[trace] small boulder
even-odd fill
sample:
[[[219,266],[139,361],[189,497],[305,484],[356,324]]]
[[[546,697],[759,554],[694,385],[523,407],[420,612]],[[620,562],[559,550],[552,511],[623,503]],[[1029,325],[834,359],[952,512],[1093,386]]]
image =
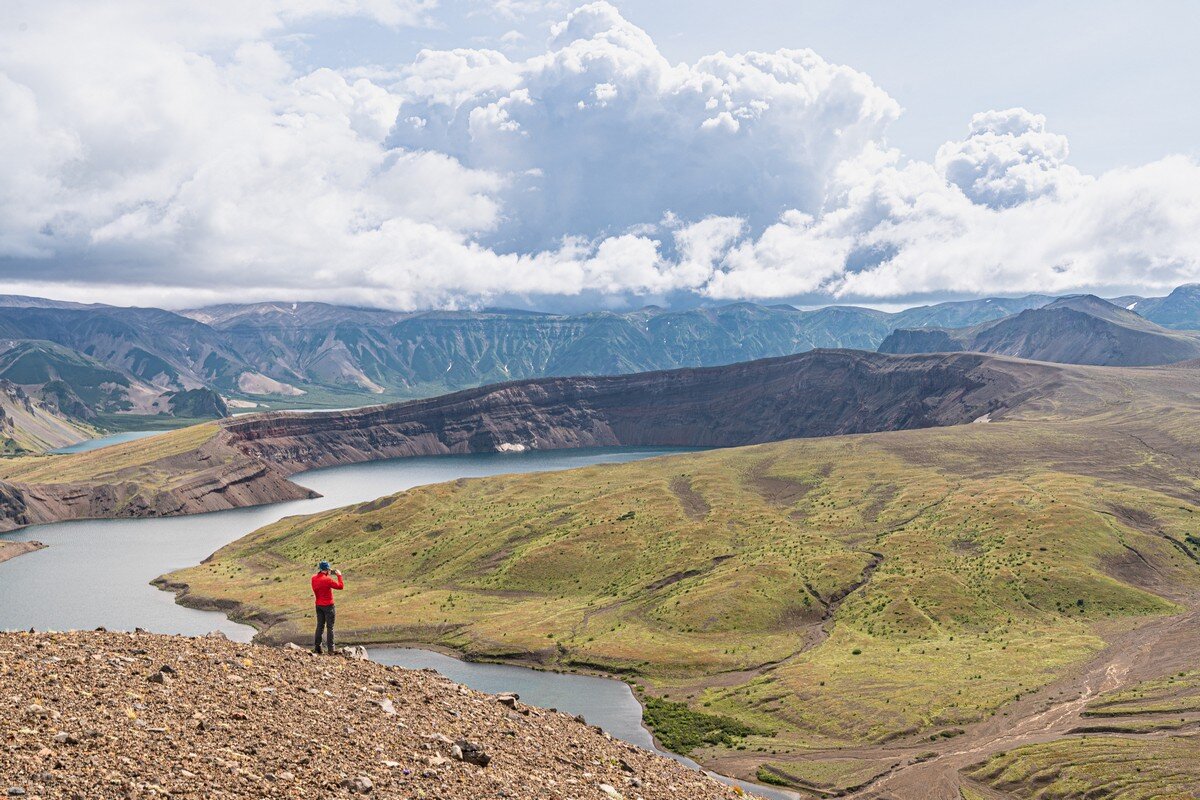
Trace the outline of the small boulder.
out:
[[[603,783],[600,783],[598,787],[603,794],[612,800],[624,800],[623,795],[611,785]]]
[[[460,740],[455,743],[452,755],[459,760],[482,767],[486,767],[492,759],[490,755],[485,751],[481,745],[467,740]]]
[[[365,647],[361,646],[347,646],[339,649],[339,653],[345,657],[357,660],[369,660],[369,656]]]
[[[343,788],[355,794],[367,794],[371,793],[374,787],[370,778],[366,776],[359,776],[354,778],[348,778],[341,781],[339,785]]]
[[[373,699],[368,700],[368,704],[376,706],[387,716],[397,716],[397,711],[391,698],[383,697],[385,698]]]

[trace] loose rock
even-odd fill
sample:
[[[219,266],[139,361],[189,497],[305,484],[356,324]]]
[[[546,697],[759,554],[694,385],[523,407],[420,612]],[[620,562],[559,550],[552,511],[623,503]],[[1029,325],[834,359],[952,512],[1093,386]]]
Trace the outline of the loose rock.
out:
[[[632,800],[735,800],[737,793],[677,763],[604,736],[564,716],[517,704],[519,709],[464,689],[435,673],[397,669],[355,658],[298,657],[285,649],[236,643],[219,637],[196,638],[103,632],[69,633],[0,633],[0,695],[15,713],[0,714],[0,796],[58,799],[183,797],[240,800],[376,797],[434,800],[538,797],[547,800],[606,800],[599,784],[620,788]],[[5,794],[5,785],[24,793]]]
[[[373,790],[374,785],[370,778],[363,776],[350,779],[346,779],[340,782],[341,787],[349,790],[350,792],[358,794],[368,794]]]

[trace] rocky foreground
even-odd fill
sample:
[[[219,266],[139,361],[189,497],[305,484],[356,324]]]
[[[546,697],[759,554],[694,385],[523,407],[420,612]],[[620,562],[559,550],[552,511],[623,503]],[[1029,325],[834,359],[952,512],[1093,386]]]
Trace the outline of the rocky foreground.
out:
[[[742,794],[678,763],[616,740],[570,715],[528,707],[512,696],[491,696],[456,685],[433,672],[404,670],[355,659],[229,642],[219,635],[196,638],[102,632],[0,633],[0,695],[6,707],[0,718],[0,793],[27,798],[317,798],[359,796],[477,800],[488,798],[630,798],[733,798]]]

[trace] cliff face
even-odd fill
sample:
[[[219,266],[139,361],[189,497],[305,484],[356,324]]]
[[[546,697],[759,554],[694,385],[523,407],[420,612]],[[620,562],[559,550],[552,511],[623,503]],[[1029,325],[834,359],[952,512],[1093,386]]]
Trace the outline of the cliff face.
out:
[[[787,439],[961,424],[989,414],[994,418],[1036,396],[1060,377],[1059,368],[965,353],[898,357],[855,351],[815,351],[799,355],[721,367],[598,378],[540,379],[469,390],[439,398],[343,412],[262,414],[227,419],[198,439],[193,428],[154,438],[155,445],[130,443],[117,450],[59,457],[53,471],[12,469],[0,484],[0,530],[65,519],[169,516],[306,498],[312,494],[286,478],[306,469],[408,456],[604,446],[665,446],[728,447]]]
[[[719,367],[602,378],[547,379],[503,384],[427,400],[338,413],[257,415],[229,420],[223,426],[231,445],[290,471],[377,459],[421,455],[598,446],[737,446],[798,437],[822,436],[958,424],[1000,412],[1020,400],[1029,380],[1047,380],[1050,372],[1014,368],[1010,363],[970,354],[928,355],[900,358],[853,351],[816,351],[795,356]]]
[[[29,525],[80,519],[165,517],[225,510],[313,497],[314,493],[287,480],[285,476],[268,465],[247,460],[241,464],[201,473],[179,486],[152,492],[132,480],[109,484],[29,484],[0,482],[0,532]]]

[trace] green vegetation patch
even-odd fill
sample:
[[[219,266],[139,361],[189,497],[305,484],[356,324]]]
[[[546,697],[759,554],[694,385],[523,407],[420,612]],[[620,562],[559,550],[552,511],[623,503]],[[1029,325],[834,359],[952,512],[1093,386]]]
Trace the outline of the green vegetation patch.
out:
[[[173,462],[179,456],[190,455],[219,434],[217,423],[210,422],[176,431],[86,452],[64,455],[42,456],[11,459],[0,464],[0,478],[25,483],[43,483],[48,484],[71,483],[89,484],[102,482],[135,481],[145,490],[157,490],[195,477],[191,473],[181,472]],[[216,459],[210,459],[205,465],[217,467]]]
[[[517,656],[560,668],[587,666],[621,671],[703,714],[727,718],[772,737],[746,736],[735,745],[764,760],[827,748],[932,736],[985,718],[1052,682],[1105,647],[1107,633],[1180,608],[1156,592],[1169,585],[1180,596],[1200,588],[1200,566],[1176,544],[1195,531],[1194,511],[1178,498],[1193,490],[1191,472],[1092,419],[1087,424],[1022,422],[776,443],[539,475],[510,475],[421,487],[373,502],[274,523],[220,550],[209,562],[169,576],[190,586],[191,597],[233,600],[278,620],[267,636],[279,639],[307,636],[311,611],[308,570],[320,558],[336,559],[355,586],[338,618],[347,641],[423,641],[497,659]],[[1178,427],[1155,416],[1153,436],[1196,437],[1182,453],[1200,452],[1200,425]]]
[[[645,697],[644,702],[644,721],[653,731],[658,741],[669,751],[685,755],[700,747],[723,745],[728,747],[735,746],[745,737],[765,733],[730,717],[696,711],[685,704],[654,697]]]

